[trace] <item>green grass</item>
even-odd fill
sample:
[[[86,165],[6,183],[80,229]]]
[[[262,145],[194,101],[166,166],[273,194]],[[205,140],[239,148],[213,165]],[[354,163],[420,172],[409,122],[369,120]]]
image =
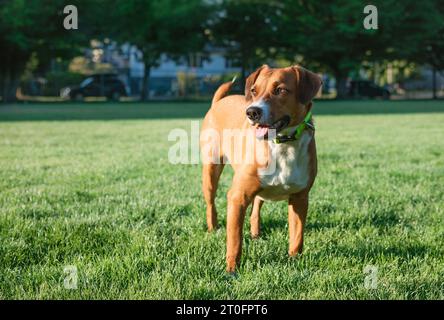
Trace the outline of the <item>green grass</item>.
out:
[[[420,101],[392,102],[317,102],[314,111],[316,117],[319,172],[311,197],[303,257],[290,259],[287,255],[287,216],[285,202],[266,202],[263,208],[263,234],[259,240],[251,240],[248,234],[248,221],[245,226],[243,255],[237,278],[225,275],[225,226],[226,192],[230,184],[231,170],[224,172],[217,200],[222,228],[212,235],[205,232],[204,204],[200,189],[200,165],[173,165],[168,162],[168,132],[174,128],[190,129],[190,119],[202,117],[209,104],[73,104],[0,106],[0,299],[177,299],[337,299],[444,299],[444,103]],[[74,264],[78,270],[78,290],[64,289],[64,268]],[[368,289],[363,285],[367,274],[362,271],[368,264],[378,267],[377,289]]]

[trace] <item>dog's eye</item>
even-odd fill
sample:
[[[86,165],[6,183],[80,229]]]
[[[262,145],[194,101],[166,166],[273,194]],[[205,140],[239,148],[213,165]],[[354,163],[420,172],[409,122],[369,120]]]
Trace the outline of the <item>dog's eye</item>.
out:
[[[257,92],[255,88],[251,88],[251,90],[250,91],[253,96],[256,95]]]
[[[287,93],[288,91],[287,89],[280,87],[279,87],[275,89],[274,93],[275,95],[279,95]]]

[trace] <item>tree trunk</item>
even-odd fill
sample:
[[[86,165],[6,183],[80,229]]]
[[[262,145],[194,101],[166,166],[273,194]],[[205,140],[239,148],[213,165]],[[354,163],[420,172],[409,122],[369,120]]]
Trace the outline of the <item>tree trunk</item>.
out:
[[[149,84],[150,76],[151,66],[149,62],[145,62],[144,74],[142,83],[141,100],[142,101],[148,101],[150,97],[149,96]]]
[[[437,75],[436,68],[434,65],[432,68],[432,81],[433,99],[436,100],[437,98]]]
[[[246,74],[246,67],[243,62],[241,68],[241,72],[240,79],[242,94],[245,90]]]
[[[336,73],[335,76],[336,84],[336,88],[337,94],[336,99],[342,99],[346,98],[348,93],[347,90],[347,78],[344,74],[340,73]]]
[[[2,59],[0,67],[0,82],[1,86],[0,97],[1,95],[4,103],[9,103],[17,101],[17,90],[19,86],[20,82],[20,78],[26,68],[26,64],[30,57],[30,54],[26,53],[13,49],[9,50],[5,49],[6,51],[2,51]]]
[[[13,75],[9,69],[8,71],[7,71],[1,76],[2,84],[2,95],[3,103],[7,103],[16,102],[17,100],[17,94],[16,96],[18,85],[18,75]]]
[[[2,98],[2,102],[5,103],[6,103],[5,95],[6,93],[6,85],[5,74],[0,74],[1,87],[0,87],[1,89],[0,94]]]
[[[240,80],[240,86],[241,94],[244,94],[245,90],[245,86],[247,75],[248,63],[248,57],[242,47],[240,51],[240,56],[241,72],[239,82]]]

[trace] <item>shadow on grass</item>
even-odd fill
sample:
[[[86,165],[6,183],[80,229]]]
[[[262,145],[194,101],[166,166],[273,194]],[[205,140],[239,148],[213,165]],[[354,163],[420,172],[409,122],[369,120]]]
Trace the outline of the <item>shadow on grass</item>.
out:
[[[0,105],[0,121],[43,121],[96,120],[169,119],[202,119],[210,106],[210,102],[175,102],[123,103],[101,103],[28,103],[4,105]],[[314,107],[314,115],[321,115],[397,114],[421,113],[431,113],[444,112],[444,101],[422,100],[395,101],[361,100],[359,101],[316,101]]]
[[[378,236],[364,240],[358,239],[351,244],[330,244],[318,253],[310,253],[321,259],[325,258],[326,254],[337,257],[356,258],[362,260],[370,259],[376,260],[382,256],[388,257],[411,258],[415,257],[423,259],[428,256],[440,256],[439,246],[431,246],[430,244],[424,243],[415,238],[413,238],[407,241],[393,238],[397,231],[393,226],[388,226],[378,221],[374,221],[358,226],[352,223],[348,226],[332,222],[325,222],[320,230],[316,224],[310,223],[307,225],[306,232],[315,231],[319,233],[324,229],[333,229],[338,228],[342,230],[347,230],[353,233],[357,232],[360,228],[371,225],[378,230]],[[274,230],[288,230],[286,219],[271,219],[261,225],[261,238],[266,240],[272,235]],[[390,238],[390,243],[384,241]]]
[[[317,217],[312,215],[309,215],[305,230],[309,232],[313,232],[317,233],[334,229],[346,230],[356,232],[363,228],[370,227],[375,230],[381,235],[389,235],[397,231],[395,227],[401,227],[406,230],[413,230],[414,226],[407,220],[398,213],[404,210],[403,206],[391,208],[375,208],[370,213],[359,215],[354,215],[334,214],[325,210],[321,210],[322,215]],[[263,220],[261,224],[262,235],[265,237],[270,234],[275,230],[286,230],[288,229],[286,216],[280,215],[267,215]]]
[[[357,258],[362,260],[367,259],[377,259],[382,256],[389,257],[409,258],[410,259],[414,257],[422,259],[427,256],[436,256],[440,254],[435,248],[425,244],[417,243],[408,243],[397,241],[389,245],[376,241],[371,244],[361,244],[359,243],[352,246],[346,245],[339,245],[335,247],[331,253],[336,256],[351,257]],[[319,255],[325,255],[325,252]]]

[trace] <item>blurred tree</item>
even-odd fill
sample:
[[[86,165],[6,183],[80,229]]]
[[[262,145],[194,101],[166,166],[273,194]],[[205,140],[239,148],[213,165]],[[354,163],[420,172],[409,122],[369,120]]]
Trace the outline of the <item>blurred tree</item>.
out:
[[[149,80],[151,68],[159,64],[161,56],[165,54],[176,60],[186,56],[190,53],[202,51],[206,42],[205,30],[205,24],[209,11],[209,6],[206,2],[199,0],[131,0],[121,1],[115,0],[109,18],[104,23],[112,38],[121,41],[126,41],[137,46],[142,51],[145,68],[143,80],[142,100],[147,100],[149,96]]]
[[[441,0],[430,0],[424,1],[404,0],[402,6],[397,9],[400,13],[397,20],[387,19],[387,23],[391,25],[392,31],[392,42],[394,45],[393,55],[422,65],[428,65],[432,68],[433,86],[433,97],[436,98],[436,72],[444,70],[444,2]]]
[[[437,72],[442,72],[444,69],[444,27],[441,25],[437,32],[436,37],[426,40],[425,47],[425,61],[432,66],[433,89],[433,98],[437,100]],[[441,16],[441,21],[444,21],[444,15]]]
[[[148,82],[151,68],[159,64],[162,53],[177,60],[191,53],[202,51],[209,38],[212,44],[226,48],[228,57],[242,67],[242,84],[247,70],[283,57],[290,61],[301,62],[318,70],[331,72],[336,78],[338,98],[346,95],[346,79],[352,72],[360,69],[363,62],[382,62],[400,60],[431,65],[435,73],[444,69],[444,2],[440,0],[405,0],[401,3],[396,0],[374,0],[379,14],[379,30],[366,30],[363,26],[365,1],[359,0],[335,0],[328,3],[312,0],[217,0],[71,0],[79,8],[79,30],[64,30],[63,25],[63,9],[66,4],[64,0],[0,0],[0,93],[5,101],[14,100],[19,79],[31,58],[38,62],[31,65],[38,70],[44,70],[57,58],[73,57],[95,37],[110,38],[135,44],[143,53],[145,65],[143,99],[148,98]]]
[[[287,25],[283,29],[286,34],[286,43],[283,48],[289,60],[294,59],[295,54],[301,54],[303,58],[301,62],[308,65],[316,65],[318,70],[323,70],[332,73],[336,79],[337,98],[342,98],[346,96],[347,90],[346,86],[347,80],[352,71],[358,71],[362,61],[376,58],[383,55],[387,48],[386,44],[389,38],[386,28],[379,21],[379,29],[365,29],[363,25],[364,18],[368,15],[362,13],[366,4],[360,0],[340,0],[332,1],[327,4],[323,2],[314,0],[304,0],[300,1],[286,0],[283,21]],[[377,5],[380,16],[382,6]]]
[[[336,88],[339,99],[346,95],[346,80],[353,71],[357,72],[361,67],[363,61],[370,62],[384,62],[402,59],[422,64],[426,63],[432,65],[435,70],[442,70],[444,61],[444,22],[443,9],[444,3],[440,0],[428,0],[424,1],[408,0],[400,2],[396,0],[372,1],[378,10],[378,30],[366,30],[363,25],[364,18],[368,15],[363,13],[366,2],[359,0],[339,0],[331,1],[328,5],[323,2],[312,0],[304,0],[298,1],[286,0],[283,21],[286,26],[282,29],[287,33],[286,44],[282,47],[289,60],[297,54],[301,54],[303,63],[313,65],[332,73],[336,79]]]
[[[241,66],[241,82],[243,87],[245,81],[246,72],[251,70],[265,63],[271,62],[278,54],[277,48],[280,44],[280,18],[282,14],[282,6],[279,1],[247,0],[221,0],[215,7],[214,13],[209,21],[209,28],[213,44],[227,49],[227,57],[236,65]]]
[[[32,57],[38,61],[35,68],[43,70],[55,59],[59,57],[69,57],[76,54],[81,44],[86,45],[94,22],[87,23],[88,17],[94,21],[94,17],[87,14],[97,12],[94,8],[101,1],[74,0],[70,3],[79,6],[79,30],[66,30],[63,26],[64,15],[63,10],[66,1],[60,0],[43,0],[37,1],[15,0],[0,0],[0,85],[4,102],[16,100],[16,91],[20,78],[23,73],[28,61]]]

